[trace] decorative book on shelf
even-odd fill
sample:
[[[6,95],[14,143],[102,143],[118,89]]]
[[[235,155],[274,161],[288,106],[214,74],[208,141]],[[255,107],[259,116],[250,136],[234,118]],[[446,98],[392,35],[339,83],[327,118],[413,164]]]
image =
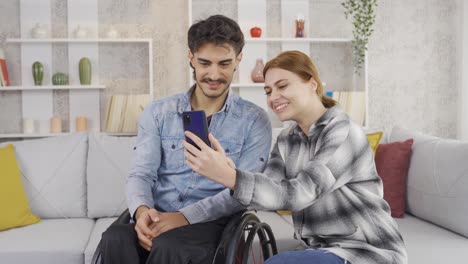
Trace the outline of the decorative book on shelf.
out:
[[[333,92],[332,97],[350,117],[354,121],[358,124],[362,126],[364,125],[366,108],[365,95],[365,91],[343,91],[341,92]]]
[[[130,95],[112,95],[109,101],[107,109],[105,131],[111,133],[137,133],[137,122],[140,115],[143,111],[150,101],[150,94],[132,94]]]
[[[8,76],[8,72],[7,70],[5,57],[3,49],[0,48],[0,86],[10,86],[10,81]]]

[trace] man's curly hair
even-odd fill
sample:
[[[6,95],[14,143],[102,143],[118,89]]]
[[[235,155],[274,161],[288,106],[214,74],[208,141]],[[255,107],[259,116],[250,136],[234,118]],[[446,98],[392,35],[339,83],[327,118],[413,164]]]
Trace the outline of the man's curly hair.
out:
[[[199,48],[205,44],[210,43],[217,45],[230,44],[234,49],[236,55],[239,55],[243,48],[244,44],[244,36],[237,22],[223,15],[214,15],[204,20],[201,20],[191,26],[188,32],[188,43],[190,51],[194,54]]]

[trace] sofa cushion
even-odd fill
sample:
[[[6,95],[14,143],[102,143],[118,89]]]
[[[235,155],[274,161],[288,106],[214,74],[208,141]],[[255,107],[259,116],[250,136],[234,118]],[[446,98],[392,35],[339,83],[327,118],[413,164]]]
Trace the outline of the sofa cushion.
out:
[[[465,238],[455,233],[442,228],[408,214],[407,213],[404,217],[396,220],[404,240],[408,255],[408,263],[415,264],[430,264],[453,263],[464,263],[468,258],[468,239]]]
[[[376,151],[383,134],[383,132],[376,132],[372,133],[366,133],[367,139],[372,150],[375,156]]]
[[[94,221],[90,219],[44,219],[37,224],[14,229],[7,230],[0,233],[0,263],[7,263],[23,264],[35,263],[64,264],[62,263],[72,264],[76,263],[82,264],[84,260],[83,253],[94,225]]]
[[[394,142],[386,144],[380,144],[376,152],[375,160],[377,172],[382,179],[384,190],[384,198],[390,206],[392,216],[400,218],[404,216],[406,199],[406,184],[413,140],[414,139],[409,139],[402,142]]]
[[[87,145],[87,133],[77,133],[70,135],[23,141],[9,142],[15,146],[15,150],[18,163],[23,179],[25,189],[32,212],[43,218],[51,218],[86,217],[86,187],[85,176]]]
[[[117,218],[118,217],[115,217],[111,218],[105,218],[97,219],[96,224],[95,224],[90,236],[89,241],[84,252],[84,263],[86,264],[90,264],[95,251],[98,244],[101,239],[103,231],[104,232]]]
[[[468,237],[468,191],[468,164],[467,160],[468,154],[468,142],[445,139],[429,136],[403,129],[399,127],[394,127],[391,134],[391,141],[401,141],[412,137],[414,140],[407,182],[407,211],[416,216],[451,230]]]
[[[21,174],[17,163],[13,145],[10,144],[5,147],[0,147],[0,211],[2,215],[0,218],[0,231],[16,227],[24,226],[36,223],[40,220],[37,216],[31,213],[27,198],[21,178]]]
[[[98,135],[94,133],[89,133],[89,144],[87,170],[87,175],[88,213],[88,217],[94,218],[119,216],[127,207],[125,191],[125,183],[129,173],[131,163],[133,159],[133,149],[135,142],[135,137],[116,137],[104,135]]]

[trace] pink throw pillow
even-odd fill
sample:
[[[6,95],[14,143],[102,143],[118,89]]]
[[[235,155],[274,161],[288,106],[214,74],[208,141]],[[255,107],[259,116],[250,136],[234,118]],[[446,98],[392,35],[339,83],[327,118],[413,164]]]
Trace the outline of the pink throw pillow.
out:
[[[380,144],[377,149],[375,157],[376,168],[379,175],[382,178],[384,190],[384,198],[390,205],[392,217],[401,218],[404,216],[406,204],[406,185],[412,146],[413,142],[413,139],[409,139],[402,142],[394,142],[386,144]]]

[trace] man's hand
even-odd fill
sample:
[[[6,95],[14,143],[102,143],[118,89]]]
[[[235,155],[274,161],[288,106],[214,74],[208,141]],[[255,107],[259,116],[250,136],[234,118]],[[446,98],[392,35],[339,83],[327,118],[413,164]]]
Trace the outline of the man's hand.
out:
[[[155,238],[156,237],[163,233],[173,229],[176,228],[184,226],[189,224],[189,223],[183,214],[179,212],[168,212],[164,213],[159,213],[159,220],[152,223],[150,227],[155,234]]]
[[[149,209],[148,207],[144,206],[139,206],[135,214],[136,223],[135,226],[135,230],[137,234],[140,246],[142,246],[145,250],[150,251],[152,246],[152,241],[156,236],[156,231],[151,230],[150,226],[155,222],[159,221],[160,214],[153,208]]]

